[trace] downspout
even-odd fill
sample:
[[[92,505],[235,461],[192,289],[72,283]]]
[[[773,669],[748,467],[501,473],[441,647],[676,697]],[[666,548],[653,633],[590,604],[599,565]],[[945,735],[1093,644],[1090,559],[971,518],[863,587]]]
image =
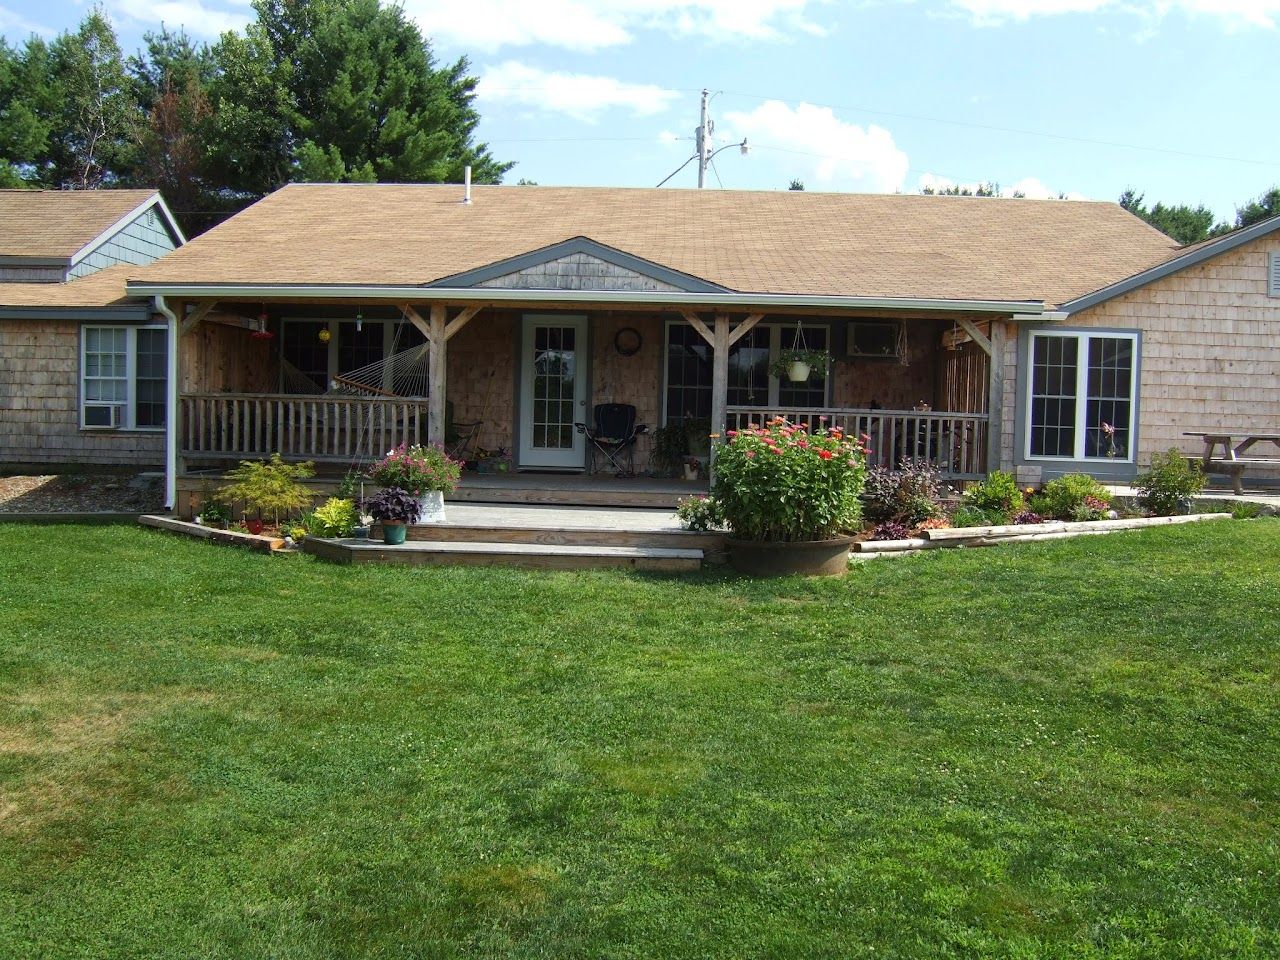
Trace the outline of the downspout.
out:
[[[177,499],[178,425],[178,390],[180,331],[180,320],[166,303],[164,296],[158,294],[154,299],[155,310],[168,319],[168,335],[166,410],[165,508],[176,513]]]

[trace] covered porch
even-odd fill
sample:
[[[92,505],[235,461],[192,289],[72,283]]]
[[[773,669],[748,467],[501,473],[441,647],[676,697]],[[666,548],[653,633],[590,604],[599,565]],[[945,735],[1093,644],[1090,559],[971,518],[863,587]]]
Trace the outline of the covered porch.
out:
[[[330,478],[361,468],[399,444],[442,442],[462,455],[471,466],[456,499],[470,499],[476,491],[515,502],[575,502],[546,499],[550,488],[575,491],[581,503],[625,502],[625,493],[665,497],[706,487],[704,481],[642,492],[643,483],[671,484],[653,446],[657,429],[678,425],[703,438],[778,416],[816,428],[824,423],[869,436],[873,462],[890,466],[907,457],[930,459],[950,479],[981,477],[996,460],[1003,385],[990,355],[1001,350],[1005,312],[935,308],[788,309],[775,304],[748,311],[656,304],[620,298],[569,301],[504,290],[502,298],[417,302],[346,297],[260,300],[213,297],[172,303],[180,338],[173,421],[177,475],[190,478],[277,452],[289,460],[311,460]],[[596,404],[629,404],[644,427],[634,450],[637,479],[615,480],[606,469],[588,483],[549,483],[550,477],[591,475],[594,460],[578,423],[590,424]],[[780,352],[800,346],[831,353],[828,374],[797,383],[769,372]]]

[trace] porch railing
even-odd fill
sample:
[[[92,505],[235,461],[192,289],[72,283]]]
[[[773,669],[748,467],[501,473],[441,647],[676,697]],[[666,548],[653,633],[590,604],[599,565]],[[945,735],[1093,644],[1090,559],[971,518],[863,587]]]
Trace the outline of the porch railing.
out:
[[[799,409],[731,406],[727,410],[727,428],[735,430],[779,416],[814,430],[822,426],[838,427],[848,435],[869,435],[871,451],[870,464],[895,467],[903,458],[926,459],[946,475],[957,478],[973,478],[985,475],[987,470],[988,415],[984,414],[838,408],[813,408]]]
[[[398,444],[427,442],[427,401],[386,398],[276,394],[190,394],[179,397],[180,450],[185,458],[265,457],[277,451],[287,459],[344,460],[379,457]]]

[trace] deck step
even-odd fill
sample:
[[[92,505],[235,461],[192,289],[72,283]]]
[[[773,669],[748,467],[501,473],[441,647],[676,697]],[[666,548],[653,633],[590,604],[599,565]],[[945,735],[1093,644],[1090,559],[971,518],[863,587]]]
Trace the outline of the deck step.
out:
[[[486,486],[481,484],[465,483],[448,495],[447,500],[453,502],[562,506],[585,506],[659,508],[674,509],[680,500],[696,490],[634,490],[623,488],[588,489],[552,486]]]
[[[368,563],[410,565],[503,565],[549,569],[620,568],[656,571],[680,572],[700,569],[704,555],[703,550],[626,546],[539,544],[503,542],[450,542],[435,540],[414,540],[395,547],[367,539],[327,540],[308,538],[303,545],[304,552],[340,563]]]
[[[514,526],[461,523],[412,525],[408,529],[409,542],[529,544],[542,546],[617,547],[658,548],[681,550],[697,549],[709,553],[723,552],[724,535],[717,533],[698,533],[679,529],[661,530],[642,530],[599,527]],[[381,539],[381,529],[375,526],[370,539]]]

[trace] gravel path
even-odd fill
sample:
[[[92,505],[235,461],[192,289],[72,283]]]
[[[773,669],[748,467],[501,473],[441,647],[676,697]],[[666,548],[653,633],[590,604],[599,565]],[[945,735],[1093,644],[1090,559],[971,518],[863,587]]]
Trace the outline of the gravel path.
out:
[[[156,475],[129,476],[125,475],[75,474],[71,475],[42,475],[0,476],[0,513],[64,513],[105,511],[146,513],[160,511],[163,506],[163,477]]]

